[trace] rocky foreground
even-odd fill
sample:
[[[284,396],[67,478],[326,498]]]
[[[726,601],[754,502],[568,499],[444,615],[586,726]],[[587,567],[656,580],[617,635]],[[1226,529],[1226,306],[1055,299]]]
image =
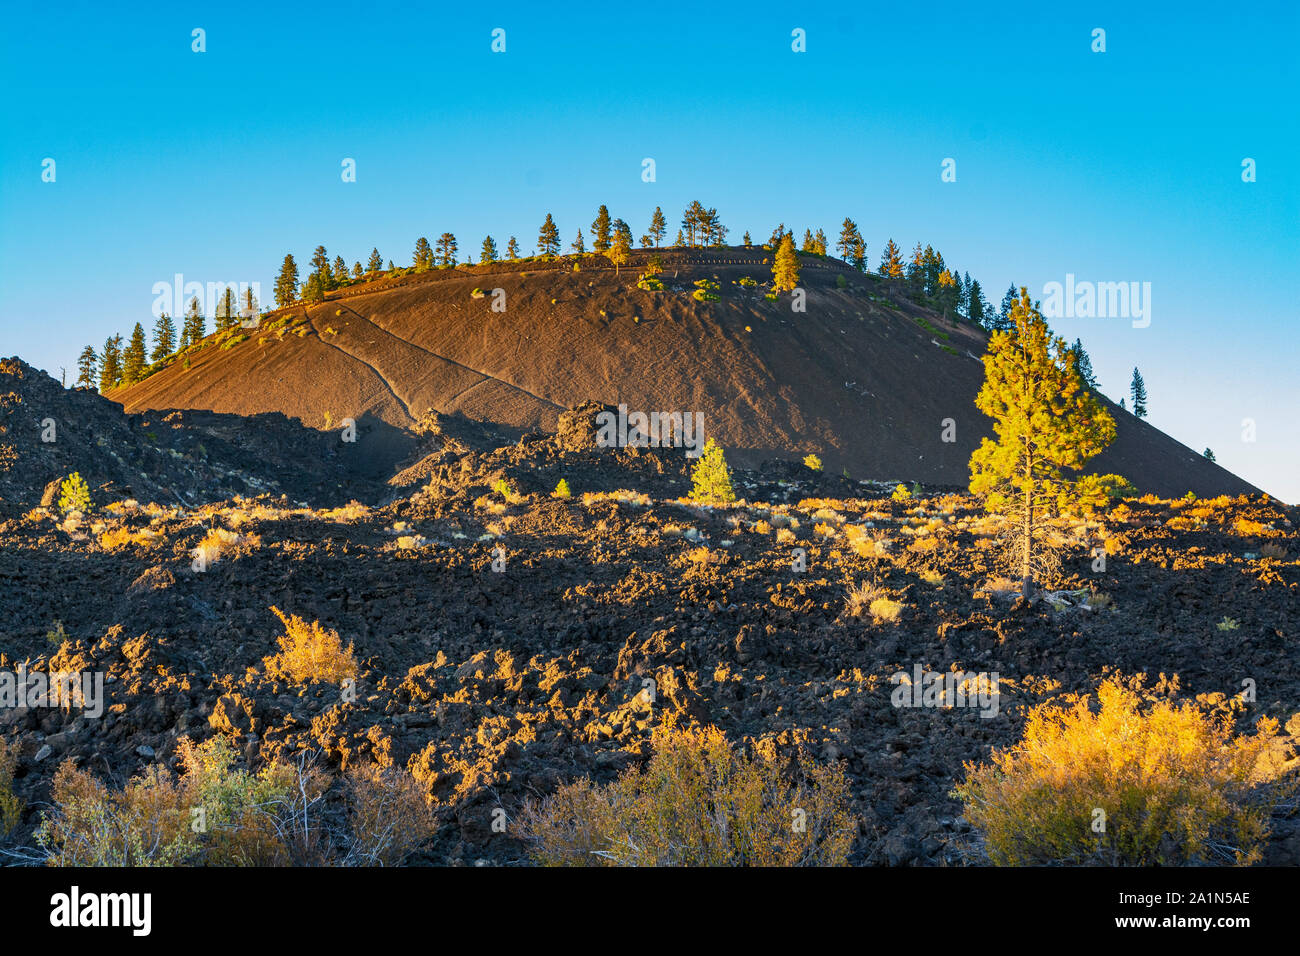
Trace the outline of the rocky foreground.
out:
[[[667,717],[720,726],[734,742],[765,742],[783,752],[804,746],[819,760],[843,762],[860,822],[853,863],[939,865],[983,862],[981,846],[949,794],[967,762],[1017,741],[1027,707],[1066,691],[1092,691],[1106,672],[1142,673],[1235,716],[1244,731],[1265,714],[1287,723],[1300,701],[1299,512],[1265,497],[1126,501],[1090,522],[1060,526],[1061,572],[1034,603],[1018,602],[999,562],[998,525],[967,495],[931,489],[895,496],[896,482],[850,481],[786,462],[733,476],[739,503],[713,508],[688,501],[690,461],[678,450],[592,448],[592,407],[562,415],[559,432],[508,443],[472,423],[427,417],[420,447],[390,483],[347,487],[319,469],[350,449],[264,444],[281,484],[234,494],[222,483],[257,475],[257,455],[244,453],[238,475],[190,427],[160,456],[210,480],[206,505],[176,494],[146,469],[127,500],[94,482],[95,510],[67,517],[52,502],[24,501],[0,527],[0,670],[105,672],[105,711],[99,719],[53,709],[0,708],[0,735],[19,751],[14,788],[27,807],[7,846],[29,847],[57,765],[70,758],[117,785],[155,761],[176,766],[178,739],[227,735],[252,769],[311,750],[330,774],[376,757],[407,767],[433,804],[438,830],[408,863],[524,863],[526,850],[511,831],[493,832],[493,818],[584,774],[603,782],[647,754],[650,731]],[[287,683],[265,665],[284,629],[272,606],[337,631],[361,663],[354,695],[326,682]],[[917,669],[998,674],[1001,688],[997,710],[895,706],[893,675]],[[1291,818],[1277,817],[1266,863],[1300,864],[1300,834]],[[877,615],[849,593],[865,581],[898,609]],[[110,447],[117,456],[147,454],[125,436]],[[1295,758],[1300,721],[1290,721],[1287,745]],[[238,433],[222,454],[238,457]],[[562,478],[573,496],[552,496]]]

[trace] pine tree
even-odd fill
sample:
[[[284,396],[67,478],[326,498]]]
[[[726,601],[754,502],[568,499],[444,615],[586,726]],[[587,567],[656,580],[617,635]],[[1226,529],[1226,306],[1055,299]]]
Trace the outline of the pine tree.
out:
[[[674,242],[674,248],[682,248],[685,244],[685,240],[681,229],[679,229]]]
[[[458,244],[454,234],[445,231],[438,239],[437,247],[439,264],[445,267],[455,266],[457,259]]]
[[[253,319],[258,316],[259,304],[256,297],[253,292],[251,287],[244,289],[243,299],[241,303],[240,314],[242,319]]]
[[[554,222],[551,214],[547,213],[546,217],[540,228],[537,243],[537,247],[540,255],[557,255],[560,249],[561,241],[557,226]]]
[[[579,229],[573,242],[570,247],[572,252],[578,255],[585,255],[585,244],[584,235],[581,229]]]
[[[706,443],[697,462],[692,469],[691,476],[693,485],[691,495],[692,500],[713,503],[728,503],[735,500],[730,471],[727,465],[723,450],[712,437]]]
[[[597,216],[591,227],[591,232],[593,239],[593,250],[597,253],[604,253],[609,249],[611,241],[611,218],[606,205],[602,204],[599,208]]]
[[[777,250],[780,246],[783,238],[786,234],[785,223],[779,223],[766,244],[773,250]]]
[[[372,248],[372,252],[367,262],[366,271],[372,273],[382,271],[383,267],[383,261],[376,247]]]
[[[652,244],[657,248],[665,235],[667,231],[667,226],[666,219],[660,207],[656,205],[647,234],[652,241]]]
[[[134,327],[127,346],[123,352],[123,383],[129,385],[141,381],[144,377],[144,371],[146,364],[146,342],[144,329],[138,321]]]
[[[297,297],[299,276],[298,268],[292,254],[286,254],[281,269],[274,286],[274,297],[277,308],[284,308],[293,302]]]
[[[169,315],[163,312],[156,321],[153,332],[154,338],[154,347],[150,357],[151,362],[156,363],[164,359],[175,351],[176,345],[176,335],[173,321]]]
[[[867,267],[867,254],[866,245],[860,234],[855,240],[851,256],[850,262],[858,271],[865,272]]]
[[[341,286],[346,284],[349,278],[349,272],[345,261],[341,255],[335,257],[332,270],[331,276],[333,283],[336,287]]]
[[[183,349],[197,345],[206,336],[206,320],[197,297],[191,298],[182,326],[181,347]]]
[[[387,271],[391,272],[395,268],[392,260],[390,259],[388,262]]]
[[[1009,320],[1012,309],[1018,298],[1014,282],[1008,289],[1004,296],[999,308],[999,317],[1005,320]]]
[[[693,248],[698,244],[703,225],[702,218],[706,212],[699,200],[693,200],[684,210],[680,228],[684,231],[687,245]]]
[[[508,241],[506,254],[508,259],[515,260],[520,258],[520,249],[515,237],[511,236]]]
[[[327,290],[333,287],[333,278],[330,268],[330,264],[326,249],[322,244],[315,248],[311,262],[313,273],[318,277],[323,288]]]
[[[1023,287],[1010,315],[1015,331],[993,333],[984,359],[985,381],[975,400],[980,411],[994,419],[996,442],[985,437],[970,459],[971,493],[984,496],[987,509],[1013,517],[1023,596],[1027,601],[1032,593],[1035,563],[1045,521],[1057,512],[1070,486],[1061,469],[1079,470],[1115,438],[1115,422],[1084,385],[1065,340],[1053,336]]]
[[[616,268],[616,277],[619,272],[619,268],[628,261],[631,247],[631,231],[622,220],[616,220],[612,229],[611,245],[605,254]]]
[[[97,379],[99,359],[94,347],[87,344],[80,355],[78,361],[78,378],[76,383],[78,387],[93,388]]]
[[[916,294],[924,291],[925,271],[925,255],[921,245],[918,241],[915,246],[910,259],[907,264],[905,278],[910,293]]]
[[[956,312],[958,301],[957,291],[958,283],[952,272],[945,268],[938,275],[936,279],[936,296],[945,318]]]
[[[1133,406],[1133,414],[1139,418],[1147,418],[1147,396],[1144,381],[1137,367],[1134,367],[1130,388]]]
[[[742,240],[744,247],[748,249],[752,247],[752,242],[750,234],[748,231],[745,231]]]
[[[801,247],[801,251],[805,253],[813,253],[815,248],[813,235],[810,229],[806,228]]]
[[[306,303],[313,304],[323,301],[325,294],[325,289],[318,273],[313,272],[308,278],[304,284],[301,296],[302,300]]]
[[[426,237],[420,237],[417,241],[413,254],[413,266],[417,272],[427,271],[433,267],[434,261],[434,254],[429,242]]]
[[[1089,355],[1083,347],[1080,339],[1076,339],[1071,349],[1075,354],[1078,367],[1081,375],[1088,386],[1095,389],[1099,386],[1093,370]]]
[[[773,268],[773,285],[774,291],[791,291],[798,286],[800,278],[800,266],[791,235],[787,233],[782,238],[775,254]]]
[[[356,261],[352,270],[352,277],[354,281],[359,281],[363,279],[365,274],[364,270],[360,262]]]
[[[983,326],[986,319],[986,305],[980,285],[978,280],[973,280],[968,294],[968,317],[972,323]]]
[[[851,261],[861,236],[857,226],[851,218],[846,217],[842,224],[841,231],[837,240],[836,248],[840,258],[847,262]]]
[[[481,251],[481,261],[486,264],[496,261],[498,254],[497,246],[493,238],[489,234],[483,241]]]
[[[217,307],[214,319],[214,326],[217,331],[222,331],[236,325],[238,321],[238,310],[234,288],[230,286],[226,286]]]
[[[903,264],[899,248],[891,237],[883,251],[880,266],[880,274],[887,279],[896,280],[904,278]]]
[[[104,346],[100,371],[100,392],[106,392],[122,384],[121,353],[122,337],[118,334],[108,338]]]

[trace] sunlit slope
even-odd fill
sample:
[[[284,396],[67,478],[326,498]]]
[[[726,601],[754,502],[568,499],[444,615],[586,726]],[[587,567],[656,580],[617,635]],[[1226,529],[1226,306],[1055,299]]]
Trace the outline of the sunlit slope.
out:
[[[525,430],[551,428],[560,410],[590,400],[647,411],[697,411],[737,464],[817,452],[828,469],[861,477],[964,486],[970,452],[991,429],[972,403],[983,377],[984,332],[919,308],[878,278],[861,275],[833,258],[802,257],[806,311],[793,312],[789,295],[770,303],[759,286],[739,284],[746,277],[765,282],[771,273],[761,250],[661,252],[665,292],[644,291],[635,284],[647,256],[641,252],[617,273],[602,256],[559,260],[443,270],[347,287],[318,304],[284,309],[267,321],[293,315],[288,329],[256,330],[229,349],[215,343],[130,388],[112,394],[129,410],[187,407],[245,414],[279,410],[317,428],[352,418],[388,437],[372,453],[395,455],[406,446],[399,434],[430,408]],[[1124,475],[1144,491],[1165,495],[1236,493],[1257,490],[1150,426],[1113,407],[1118,424],[1117,441],[1090,467]],[[717,279],[720,302],[699,301],[692,297],[698,279]]]

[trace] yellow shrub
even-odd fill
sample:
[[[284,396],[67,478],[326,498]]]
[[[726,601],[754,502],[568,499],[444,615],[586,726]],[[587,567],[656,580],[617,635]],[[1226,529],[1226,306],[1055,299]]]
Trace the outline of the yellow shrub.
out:
[[[991,859],[999,865],[1071,864],[1138,865],[1232,862],[1245,865],[1257,861],[1268,836],[1273,784],[1277,721],[1260,720],[1254,737],[1234,737],[1228,719],[1211,716],[1190,702],[1175,703],[1145,691],[1141,675],[1129,685],[1114,676],[1097,689],[1098,707],[1090,708],[1088,695],[1070,695],[1039,705],[1030,714],[1020,744],[994,753],[988,765],[966,764],[967,780],[953,793],[964,801],[966,816],[984,835]]]
[[[322,628],[319,622],[308,623],[296,615],[287,616],[275,607],[270,608],[285,626],[286,634],[278,639],[280,650],[277,654],[263,659],[268,675],[294,683],[320,682],[337,683],[357,676],[357,667],[351,643],[345,650],[337,632]]]
[[[793,777],[783,776],[782,762],[771,752],[747,756],[732,748],[721,729],[679,729],[670,722],[654,731],[652,758],[646,767],[628,770],[607,787],[597,787],[585,778],[565,786],[543,802],[526,806],[521,819],[523,833],[532,846],[534,858],[542,865],[691,866],[801,866],[844,865],[857,827],[848,809],[848,785],[838,765],[817,765],[801,751]]]

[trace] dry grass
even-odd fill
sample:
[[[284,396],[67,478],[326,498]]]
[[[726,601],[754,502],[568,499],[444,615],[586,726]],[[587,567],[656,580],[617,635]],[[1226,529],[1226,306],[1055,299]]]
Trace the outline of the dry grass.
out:
[[[247,536],[222,528],[214,528],[202,539],[193,553],[195,560],[204,566],[209,566],[218,562],[224,555],[241,546],[257,547],[261,540],[255,536]]]
[[[846,590],[846,603],[845,612],[849,617],[857,618],[870,615],[875,623],[895,623],[899,620],[903,607],[902,603],[892,598],[887,591],[873,583],[862,582]]]
[[[412,851],[437,831],[420,784],[405,770],[391,765],[383,766],[374,763],[352,768],[346,777],[350,812],[350,836],[346,863],[356,866],[393,866],[401,864]]]
[[[263,659],[268,676],[298,684],[313,682],[337,683],[356,678],[358,670],[351,643],[345,649],[337,632],[322,628],[318,621],[309,623],[296,615],[287,616],[275,607],[271,611],[283,622],[286,633],[278,639],[280,649],[277,654]]]

